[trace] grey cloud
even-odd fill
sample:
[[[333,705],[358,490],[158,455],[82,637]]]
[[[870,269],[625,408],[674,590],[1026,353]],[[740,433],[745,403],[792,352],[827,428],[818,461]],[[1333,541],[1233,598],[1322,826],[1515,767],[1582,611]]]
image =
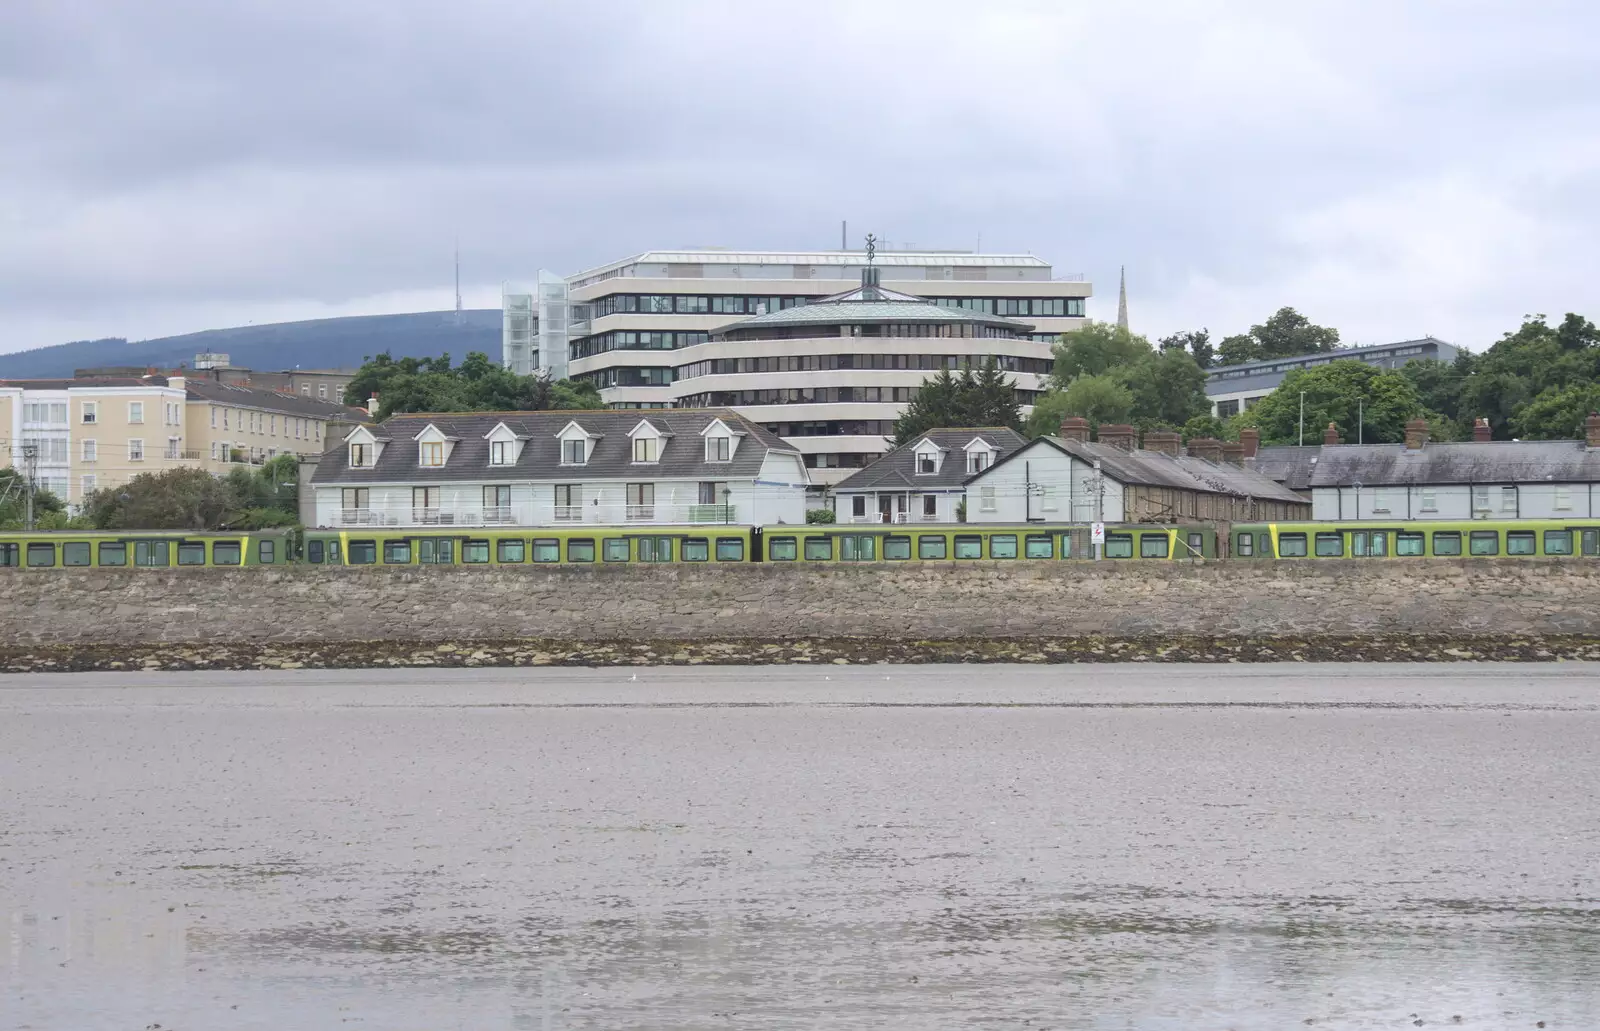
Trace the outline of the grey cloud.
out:
[[[1600,17],[1579,3],[1526,9],[1380,3],[1201,5],[1175,2],[1105,10],[1058,4],[873,3],[378,3],[12,0],[0,13],[0,351],[57,342],[41,333],[147,335],[344,305],[442,287],[457,234],[470,282],[490,285],[547,267],[565,272],[655,246],[827,247],[841,217],[901,244],[1031,250],[1096,279],[1104,299],[1121,263],[1129,265],[1136,327],[1158,332],[1202,324],[1227,333],[1290,303],[1360,339],[1408,336],[1425,317],[1434,331],[1480,347],[1526,311],[1596,308],[1574,239],[1599,229],[1591,132],[1600,85],[1584,47]],[[1427,240],[1452,252],[1427,261]]]

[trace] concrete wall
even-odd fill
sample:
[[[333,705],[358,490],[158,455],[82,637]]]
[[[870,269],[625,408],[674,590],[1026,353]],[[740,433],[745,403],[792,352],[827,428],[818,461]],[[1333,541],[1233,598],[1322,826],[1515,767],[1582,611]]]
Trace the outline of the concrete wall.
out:
[[[461,568],[227,570],[0,570],[0,640],[15,644],[400,640],[414,642],[540,638],[614,641],[865,636],[890,641],[971,637],[1104,634],[1136,637],[1180,634],[1319,635],[1394,633],[1461,635],[1556,633],[1600,635],[1600,562],[1501,559],[1464,561],[1316,561],[1272,563],[991,563],[811,567],[759,564],[737,567]]]

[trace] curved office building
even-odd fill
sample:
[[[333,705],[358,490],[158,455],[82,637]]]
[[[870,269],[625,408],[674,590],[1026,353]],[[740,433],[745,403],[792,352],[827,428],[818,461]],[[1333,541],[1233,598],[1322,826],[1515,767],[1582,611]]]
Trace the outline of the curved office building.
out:
[[[814,483],[832,483],[885,451],[900,409],[928,375],[992,357],[1013,378],[1024,406],[1042,389],[1059,335],[1083,326],[1090,286],[1081,275],[1055,276],[1049,262],[1033,256],[930,251],[879,251],[873,266],[881,295],[898,299],[857,303],[904,305],[894,317],[851,322],[795,313],[857,293],[865,265],[864,251],[748,252],[709,250],[651,251],[578,274],[567,280],[572,316],[568,334],[568,375],[594,382],[611,408],[655,408],[730,405],[784,439],[804,455]],[[859,326],[862,335],[840,333],[841,326]],[[729,336],[734,327],[761,338]]]

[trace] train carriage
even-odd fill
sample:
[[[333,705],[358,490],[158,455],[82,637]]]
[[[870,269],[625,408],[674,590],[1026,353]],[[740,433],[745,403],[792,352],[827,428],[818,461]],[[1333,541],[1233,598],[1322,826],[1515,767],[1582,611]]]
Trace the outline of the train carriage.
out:
[[[1235,524],[1228,537],[1230,557],[1239,560],[1346,558],[1360,559],[1496,557],[1600,557],[1600,520],[1479,520],[1400,523],[1368,521],[1358,522]]]
[[[452,565],[475,566],[502,565],[583,565],[615,563],[717,563],[753,561],[753,544],[761,531],[742,526],[714,525],[625,527],[592,525],[567,528],[538,527],[464,530],[446,533],[423,530],[316,530],[305,533],[303,561],[315,565]]]
[[[764,560],[772,562],[888,562],[912,560],[926,561],[1091,559],[1094,555],[1088,527],[1035,524],[1010,525],[972,524],[921,526],[900,524],[878,525],[821,525],[802,527],[768,527],[764,533]],[[1201,526],[1167,527],[1107,525],[1103,556],[1108,559],[1167,559],[1216,557],[1215,529]]]
[[[135,567],[140,568],[274,566],[294,562],[294,531],[282,529],[244,532],[127,531],[0,531],[0,567],[46,570],[73,568]]]

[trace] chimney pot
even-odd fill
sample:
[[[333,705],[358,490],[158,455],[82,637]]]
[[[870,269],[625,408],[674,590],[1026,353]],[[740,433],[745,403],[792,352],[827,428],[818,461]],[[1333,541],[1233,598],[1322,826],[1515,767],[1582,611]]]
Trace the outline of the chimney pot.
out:
[[[1215,463],[1219,462],[1221,458],[1222,442],[1215,438],[1193,438],[1189,441],[1188,452],[1190,456]]]
[[[1240,443],[1243,448],[1243,458],[1248,459],[1255,459],[1259,446],[1260,434],[1258,429],[1252,427],[1240,430]]]
[[[1429,428],[1426,421],[1419,417],[1411,420],[1405,426],[1405,446],[1407,451],[1420,450],[1427,444],[1429,437]]]
[[[1221,446],[1222,461],[1226,463],[1237,466],[1244,466],[1244,445],[1236,442],[1224,442]]]
[[[1133,426],[1128,424],[1102,424],[1099,428],[1099,442],[1128,451],[1133,450],[1136,442],[1136,432]]]
[[[1342,444],[1342,441],[1336,423],[1330,421],[1323,435],[1323,443],[1325,446]]]
[[[1474,442],[1489,442],[1492,438],[1492,428],[1487,418],[1477,418],[1475,422],[1473,434],[1473,438]]]
[[[1592,411],[1585,421],[1585,430],[1586,446],[1591,449],[1600,448],[1600,413]]]
[[[1084,442],[1089,441],[1090,429],[1088,420],[1082,417],[1070,416],[1062,418],[1059,434],[1062,439]]]
[[[375,418],[379,400],[378,394],[374,391],[367,402],[366,409],[369,416]]]

